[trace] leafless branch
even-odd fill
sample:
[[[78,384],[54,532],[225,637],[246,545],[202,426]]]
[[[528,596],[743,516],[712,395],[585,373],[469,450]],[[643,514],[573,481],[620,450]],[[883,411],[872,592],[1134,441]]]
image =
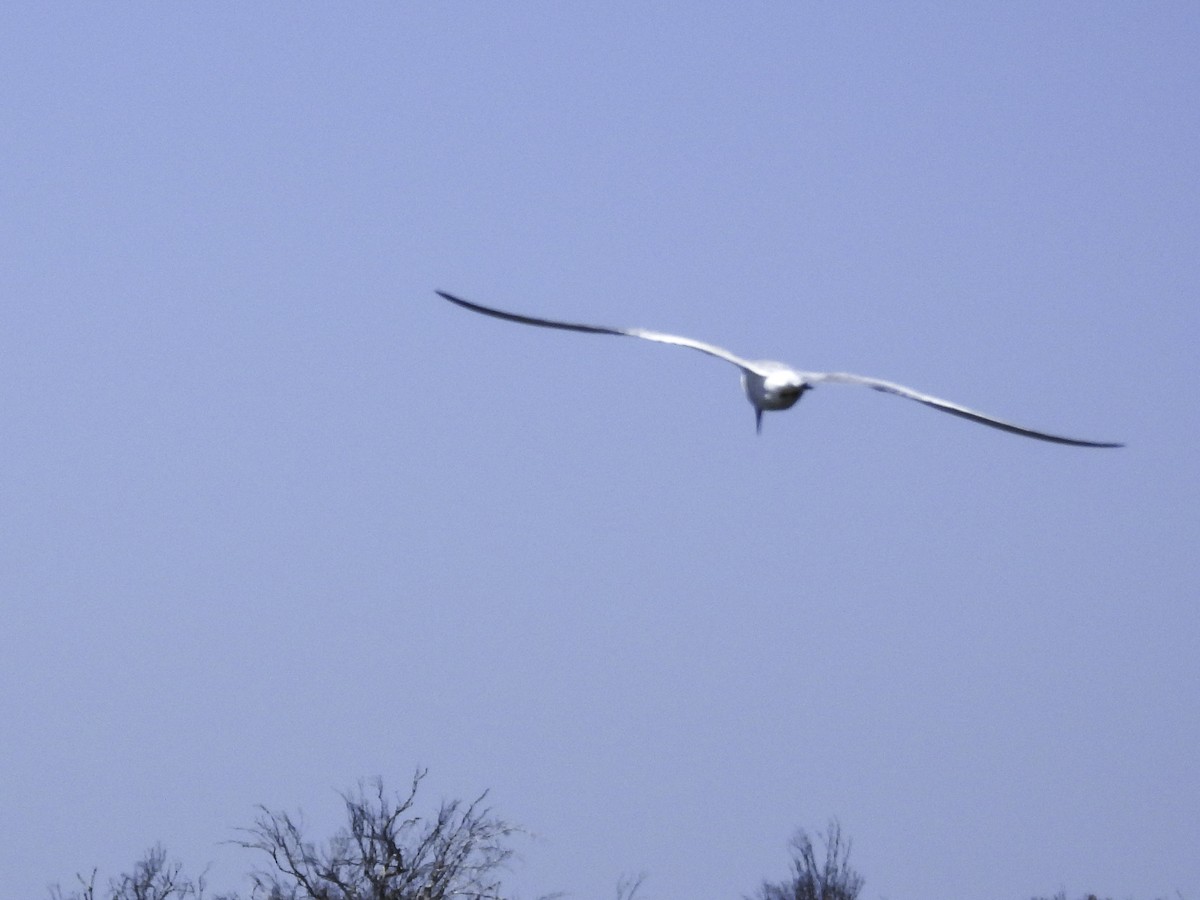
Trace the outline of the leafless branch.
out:
[[[406,794],[390,796],[379,779],[342,795],[348,825],[320,847],[304,838],[302,823],[288,814],[259,807],[260,814],[239,845],[265,853],[272,865],[253,874],[256,896],[284,900],[501,900],[500,872],[513,853],[507,841],[522,830],[495,817],[483,804],[487,793],[466,806],[458,801],[443,802],[435,816],[428,818],[414,812],[415,797],[426,772],[418,769]]]

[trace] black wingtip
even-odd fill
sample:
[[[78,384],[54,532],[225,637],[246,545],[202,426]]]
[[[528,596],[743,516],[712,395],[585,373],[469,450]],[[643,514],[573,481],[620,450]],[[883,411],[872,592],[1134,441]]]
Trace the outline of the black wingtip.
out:
[[[479,306],[462,298],[439,289],[435,289],[435,293],[444,299],[469,310],[495,315],[495,312]]]

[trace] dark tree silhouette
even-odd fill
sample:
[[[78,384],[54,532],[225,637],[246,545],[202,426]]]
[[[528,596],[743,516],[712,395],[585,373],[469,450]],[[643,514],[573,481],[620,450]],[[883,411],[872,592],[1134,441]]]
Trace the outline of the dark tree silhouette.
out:
[[[95,887],[97,871],[93,870],[89,877],[77,876],[81,888],[68,894],[63,892],[57,884],[50,889],[51,900],[186,900],[205,900],[205,882],[203,876],[194,879],[184,876],[181,863],[169,861],[165,850],[161,845],[156,845],[147,851],[143,859],[136,863],[132,872],[110,881],[106,890]],[[231,896],[224,900],[237,900]]]
[[[804,829],[798,830],[791,842],[793,854],[791,880],[779,883],[764,882],[751,900],[856,900],[865,880],[849,864],[851,843],[843,840],[839,823],[834,819],[823,837],[824,849],[824,861],[819,863],[811,838]]]
[[[309,841],[298,818],[260,806],[258,819],[233,843],[268,856],[271,865],[251,873],[252,891],[248,900],[505,900],[500,877],[513,853],[511,839],[526,832],[494,816],[483,804],[486,792],[470,803],[442,802],[436,815],[425,817],[414,811],[415,797],[427,771],[418,769],[406,794],[388,795],[380,779],[358,785],[357,792],[342,794],[348,824],[322,845]],[[747,900],[857,900],[865,881],[850,865],[851,842],[843,837],[839,823],[834,819],[819,839],[823,845],[823,860],[807,832],[800,828],[791,839],[792,875],[780,883],[765,881]],[[155,845],[128,872],[98,888],[96,869],[87,876],[77,875],[78,887],[69,893],[56,884],[49,889],[50,900],[242,900],[237,893],[209,894],[203,874],[195,878],[186,876],[180,863],[170,860],[162,845]],[[621,876],[616,885],[616,900],[638,900],[647,875]],[[1069,900],[1065,889],[1033,900]],[[1087,894],[1078,900],[1101,900],[1097,894]],[[1177,890],[1175,900],[1185,900]]]
[[[418,770],[406,795],[389,796],[380,779],[343,796],[349,824],[320,847],[304,837],[301,823],[289,814],[260,807],[260,815],[239,845],[268,855],[272,865],[253,874],[255,896],[279,900],[498,900],[503,897],[499,875],[512,853],[508,840],[523,830],[496,817],[482,805],[487,792],[469,804],[444,802],[435,816],[427,818],[413,812],[414,800],[426,770]]]

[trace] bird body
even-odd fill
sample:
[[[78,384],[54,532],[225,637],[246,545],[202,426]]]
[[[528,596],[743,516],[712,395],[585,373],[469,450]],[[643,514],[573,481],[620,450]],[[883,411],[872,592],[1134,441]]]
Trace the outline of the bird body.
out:
[[[781,411],[792,407],[811,386],[804,374],[781,363],[766,360],[753,362],[754,368],[742,368],[742,386],[756,413],[756,432],[761,433],[762,415],[763,411]]]
[[[439,290],[438,294],[445,299],[471,311],[523,324],[585,333],[635,337],[651,341],[690,348],[733,364],[741,370],[743,388],[755,411],[756,429],[761,434],[762,415],[766,411],[779,411],[791,408],[808,389],[825,382],[865,386],[877,391],[903,397],[960,417],[1019,435],[1060,444],[1091,447],[1121,447],[1120,443],[1088,441],[1064,437],[1023,427],[889,381],[844,372],[805,372],[778,362],[742,358],[718,346],[688,338],[637,328],[617,328],[564,322],[521,315],[483,306]]]

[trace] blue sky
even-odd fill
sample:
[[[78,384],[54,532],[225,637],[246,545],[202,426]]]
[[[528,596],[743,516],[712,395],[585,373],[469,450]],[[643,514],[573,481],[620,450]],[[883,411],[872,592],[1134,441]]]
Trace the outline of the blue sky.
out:
[[[0,15],[0,409],[0,596],[6,625],[0,633],[0,894],[31,898],[93,866],[116,874],[157,840],[224,889],[256,862],[226,843],[259,805],[304,810],[317,835],[338,822],[338,791],[374,774],[401,788],[418,764],[430,767],[426,800],[490,792],[496,810],[534,831],[510,880],[523,895],[611,896],[620,873],[647,870],[646,898],[734,898],[786,873],[789,834],[840,818],[870,897],[1026,898],[1039,893],[1200,896],[1200,606],[1196,370],[1200,260],[1200,12],[1193,4],[548,4],[311,5],[9,4]],[[821,386],[787,414],[769,414],[760,438],[731,366],[676,348],[527,328],[469,314],[436,298],[434,288],[535,315],[678,332],[748,355],[889,378],[1037,428],[1130,446],[1091,451],[1024,440],[869,391]]]

